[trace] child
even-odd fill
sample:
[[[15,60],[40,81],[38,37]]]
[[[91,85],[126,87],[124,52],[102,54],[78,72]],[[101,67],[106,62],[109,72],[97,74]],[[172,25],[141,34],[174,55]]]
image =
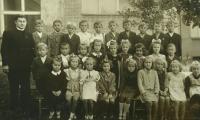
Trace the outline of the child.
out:
[[[98,82],[99,99],[98,99],[100,104],[99,105],[100,108],[98,109],[101,109],[100,115],[102,114],[104,117],[104,119],[107,118],[113,119],[114,117],[114,110],[115,112],[114,106],[116,95],[116,85],[115,83],[116,79],[115,74],[110,71],[110,69],[112,66],[112,64],[110,60],[104,59],[102,62],[102,72],[100,72],[100,80]]]
[[[131,45],[131,49],[133,46],[134,44],[135,46],[136,35],[137,34],[131,31],[132,24],[130,20],[126,20],[122,22],[124,23],[123,24],[124,32],[122,32],[119,34],[118,41],[118,45],[120,45],[123,38],[124,39],[128,39]]]
[[[160,113],[159,116],[159,120],[163,120],[170,119],[167,117],[169,117],[168,115],[170,103],[169,93],[168,92],[165,88],[166,85],[164,84],[167,82],[165,82],[167,74],[166,69],[167,71],[167,62],[162,59],[158,58],[154,61],[154,68],[157,72],[159,80],[160,87],[159,98],[159,109]]]
[[[119,87],[118,89],[119,82],[118,84],[119,80],[119,75],[120,71],[119,73],[120,69],[119,67],[120,65],[120,59],[117,53],[117,50],[118,46],[116,41],[112,41],[111,39],[110,44],[108,47],[109,50],[107,54],[107,58],[112,61],[111,73],[112,72],[115,74],[116,78],[116,82],[115,83],[118,91]]]
[[[152,36],[151,36],[146,33],[147,29],[147,27],[145,23],[141,23],[138,27],[138,29],[140,32],[136,37],[135,45],[137,43],[142,43],[145,47],[146,50],[149,51],[149,47],[151,44]]]
[[[53,68],[51,72],[48,74],[47,78],[48,82],[48,86],[47,91],[48,89],[48,94],[47,101],[49,106],[50,112],[49,119],[52,119],[54,115],[55,110],[56,112],[57,117],[55,118],[60,119],[61,116],[60,115],[61,109],[63,105],[64,99],[65,90],[67,83],[66,76],[65,72],[61,70],[61,59],[60,57],[56,57],[53,59],[52,68]]]
[[[138,93],[139,93],[138,87],[137,84],[137,74],[136,63],[137,65],[136,61],[131,58],[129,59],[127,59],[126,67],[127,67],[126,71],[124,73],[123,79],[122,79],[120,87],[120,93],[119,98],[120,96],[119,105],[119,120],[126,120],[127,113],[129,113],[129,109],[131,101],[139,95]]]
[[[168,44],[167,48],[166,52],[167,50],[166,58],[166,62],[167,60],[168,67],[167,71],[169,72],[169,67],[172,61],[174,60],[178,60],[180,59],[176,56],[175,52],[176,54],[176,48],[174,44],[173,43],[169,43],[171,44]]]
[[[32,34],[35,44],[36,47],[38,44],[38,43],[42,42],[48,45],[48,38],[47,40],[48,37],[46,33],[44,33],[43,29],[44,25],[43,20],[38,19],[38,20],[35,21],[35,29],[36,31],[32,33]]]
[[[167,84],[166,89],[170,90],[169,91],[170,97],[173,105],[174,115],[173,115],[175,120],[184,120],[185,113],[185,109],[186,95],[184,90],[185,90],[184,84],[185,80],[185,75],[181,72],[182,68],[181,63],[179,61],[176,60],[172,61],[172,62],[170,66],[172,72],[170,72],[167,74],[167,78],[166,80]]]
[[[65,69],[69,67],[69,63],[67,62],[69,62],[70,50],[70,46],[68,42],[61,42],[60,45],[60,54],[62,61],[62,69]]]
[[[100,77],[99,72],[98,72],[94,70],[93,69],[95,61],[94,60],[92,57],[88,57],[85,62],[85,65],[86,69],[83,74],[84,76],[80,83],[82,87],[81,91],[82,93],[82,98],[84,102],[85,114],[85,119],[88,120],[93,120],[94,107],[94,103],[98,100],[97,99],[98,94],[96,84],[99,81]]]
[[[96,63],[94,67],[95,70],[100,71],[101,70],[100,63],[101,61],[104,57],[103,48],[103,44],[101,40],[97,39],[95,39],[92,44],[91,47],[92,47],[91,50],[92,48],[90,55],[90,57],[93,57],[95,59]]]
[[[118,25],[115,21],[111,21],[108,23],[108,27],[110,30],[110,32],[105,35],[105,44],[106,44],[111,40],[116,40],[117,42],[119,34],[119,32],[118,34],[116,30],[118,26]]]
[[[143,68],[143,63],[145,58],[144,55],[145,51],[145,47],[142,43],[139,43],[135,44],[135,48],[134,46],[135,51],[134,49],[135,52],[133,56],[133,59],[136,60],[137,64],[137,69],[139,70]]]
[[[174,32],[174,29],[175,27],[173,22],[168,22],[166,28],[167,26],[168,31],[169,32],[165,34],[164,43],[163,42],[164,48],[165,50],[166,48],[169,43],[173,43],[176,47],[176,54],[179,58],[182,54],[182,49],[181,44],[182,46],[181,41],[182,43],[181,36],[180,35]]]
[[[78,68],[79,64],[79,60],[78,56],[74,55],[71,55],[69,60],[70,66],[70,68],[69,69],[65,69],[64,72],[66,73],[68,82],[67,87],[67,89],[65,97],[66,98],[70,114],[70,116],[68,120],[76,119],[75,110],[76,112],[77,102],[80,96],[80,82],[82,75],[82,70]]]
[[[92,36],[92,40],[98,39],[99,41],[100,39],[103,44],[105,43],[104,38],[105,38],[105,34],[103,32],[102,34],[103,24],[99,21],[98,21],[94,23],[94,28],[95,32]]]
[[[50,56],[53,57],[59,54],[59,46],[61,39],[61,38],[64,34],[65,33],[61,32],[62,28],[62,22],[60,20],[56,20],[53,22],[53,26],[54,32],[50,34],[48,38],[50,50]]]
[[[150,55],[148,56],[152,58],[152,59],[154,63],[155,59],[160,58],[164,60],[166,60],[166,59],[165,55],[161,54],[160,53],[161,44],[158,42],[154,42],[153,44],[152,42],[152,47],[153,53]]]
[[[36,82],[36,88],[38,89],[39,93],[43,95],[44,96],[46,96],[46,86],[47,88],[46,82],[47,82],[45,78],[46,78],[48,74],[51,70],[52,68],[51,63],[52,65],[52,60],[48,55],[47,57],[48,50],[48,46],[44,43],[38,43],[37,46],[37,50],[38,56],[35,58],[34,59],[32,64],[32,68],[33,78]]]
[[[70,52],[76,54],[78,53],[78,47],[80,44],[80,40],[79,36],[75,34],[76,27],[75,23],[68,23],[67,26],[67,31],[69,32],[62,37],[61,42],[65,42],[64,41],[69,43],[71,50]]]
[[[79,47],[79,53],[78,58],[79,56],[80,62],[79,67],[83,69],[84,69],[84,64],[87,58],[88,58],[89,52],[89,48],[86,43],[81,43]]]
[[[83,43],[87,45],[88,47],[92,41],[91,42],[92,36],[92,34],[88,32],[87,33],[89,26],[89,24],[87,20],[83,20],[79,22],[79,27],[81,31],[78,33],[77,34],[80,38],[80,43],[82,44]]]
[[[159,90],[159,82],[158,75],[156,71],[152,69],[152,63],[153,61],[151,57],[146,57],[144,61],[144,68],[140,70],[139,69],[138,76],[138,87],[140,92],[141,98],[141,100],[145,102],[146,109],[147,113],[147,120],[156,120],[157,116],[156,117],[157,111],[158,98]]]

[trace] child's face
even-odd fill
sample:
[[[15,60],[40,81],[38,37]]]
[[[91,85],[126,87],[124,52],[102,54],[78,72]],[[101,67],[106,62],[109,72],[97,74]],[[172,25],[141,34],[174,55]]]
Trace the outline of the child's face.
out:
[[[53,61],[52,68],[53,66],[53,71],[58,72],[61,68],[61,62],[55,61]]]
[[[96,52],[100,52],[101,48],[101,42],[94,42],[94,51]]]
[[[200,67],[198,66],[192,66],[194,67],[190,70],[192,71],[193,75],[198,76],[200,75]]]
[[[140,29],[139,30],[141,34],[145,34],[147,29],[146,26],[142,26],[138,28]]]
[[[128,53],[129,47],[129,45],[127,44],[123,44],[122,47],[122,52],[124,53]]]
[[[117,27],[116,23],[110,23],[109,27],[112,32],[115,32]]]
[[[135,52],[138,57],[144,56],[143,55],[143,49],[141,48],[136,48],[136,51]]]
[[[73,34],[75,32],[75,28],[72,26],[68,26],[67,28],[68,34]]]
[[[109,72],[110,70],[110,64],[108,63],[104,63],[103,66],[103,71],[105,72]]]
[[[38,49],[38,53],[40,57],[42,57],[46,56],[48,51],[46,47],[41,47]]]
[[[42,32],[43,30],[43,26],[39,25],[35,26],[36,31],[38,32]]]
[[[153,47],[153,52],[157,54],[160,52],[160,44],[154,44]]]
[[[70,51],[70,47],[69,44],[65,44],[67,45],[61,45],[60,51],[62,55],[67,56],[65,55],[69,55]]]
[[[58,22],[54,23],[53,27],[56,32],[60,32],[62,28],[62,24]]]
[[[76,68],[78,67],[79,63],[78,58],[75,58],[71,60],[70,63],[71,68],[77,69]]]
[[[131,30],[131,26],[132,26],[130,22],[126,22],[128,23],[124,23],[123,27],[125,31],[130,31]]]
[[[156,33],[160,33],[162,30],[161,25],[157,24],[154,26],[154,29]]]
[[[162,71],[164,67],[164,63],[162,61],[158,61],[156,64],[156,69],[160,71]]]
[[[131,63],[129,63],[127,67],[128,67],[128,71],[130,72],[134,72],[136,67],[135,64]]]
[[[111,45],[110,44],[109,49],[112,55],[116,54],[117,52],[117,46],[115,45]]]
[[[86,63],[86,69],[89,71],[93,70],[93,66],[94,66],[93,60],[87,60]]]
[[[96,25],[95,24],[94,29],[96,33],[101,33],[102,29],[102,25]]]
[[[80,54],[82,55],[86,55],[87,53],[87,47],[80,47]]]
[[[152,66],[152,61],[149,59],[148,59],[144,61],[144,67],[148,70],[150,70]]]
[[[84,22],[80,24],[80,28],[82,32],[86,32],[88,28],[88,23],[86,22]]]
[[[176,74],[180,72],[180,69],[178,64],[171,64],[171,68],[172,72]]]
[[[167,50],[168,55],[174,55],[175,53],[175,51],[173,47],[168,47]]]

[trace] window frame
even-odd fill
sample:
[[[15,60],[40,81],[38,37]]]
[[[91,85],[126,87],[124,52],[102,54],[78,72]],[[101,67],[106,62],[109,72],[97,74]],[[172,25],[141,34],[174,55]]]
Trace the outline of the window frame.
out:
[[[26,11],[25,8],[25,0],[21,0],[21,9],[19,10],[14,11],[10,10],[4,10],[4,0],[0,0],[0,3],[1,7],[0,5],[1,10],[0,11],[1,11],[0,15],[1,23],[0,24],[1,24],[0,28],[1,26],[0,31],[0,35],[2,35],[2,34],[5,29],[5,25],[4,16],[7,15],[17,15],[21,14],[26,15],[39,15],[41,18],[41,8],[40,11]],[[41,5],[41,0],[40,3]]]

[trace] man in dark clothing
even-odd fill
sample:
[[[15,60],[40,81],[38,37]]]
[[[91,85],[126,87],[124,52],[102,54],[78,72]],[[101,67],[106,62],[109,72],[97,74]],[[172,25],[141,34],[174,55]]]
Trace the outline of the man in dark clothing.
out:
[[[23,112],[28,114],[30,107],[29,103],[30,101],[30,71],[32,61],[34,57],[34,41],[31,34],[26,31],[25,30],[27,23],[25,16],[20,15],[16,17],[15,22],[16,28],[13,30],[8,31],[4,31],[3,36],[1,50],[3,68],[3,72],[7,73],[10,87],[10,99],[11,105],[10,103],[11,110],[15,110],[21,107],[23,111]]]

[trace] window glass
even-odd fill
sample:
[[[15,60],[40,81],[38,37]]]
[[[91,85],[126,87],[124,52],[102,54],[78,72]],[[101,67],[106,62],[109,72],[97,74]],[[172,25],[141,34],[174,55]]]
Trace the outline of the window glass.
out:
[[[25,0],[25,11],[40,11],[41,7],[40,4],[41,0]]]
[[[4,10],[11,11],[16,11],[19,10],[17,11],[21,10],[21,0],[5,0],[3,1],[4,3]]]
[[[98,14],[99,12],[99,0],[82,0],[82,13],[87,14]]]
[[[117,0],[102,0],[101,3],[101,13],[104,14],[116,14],[117,12]]]

